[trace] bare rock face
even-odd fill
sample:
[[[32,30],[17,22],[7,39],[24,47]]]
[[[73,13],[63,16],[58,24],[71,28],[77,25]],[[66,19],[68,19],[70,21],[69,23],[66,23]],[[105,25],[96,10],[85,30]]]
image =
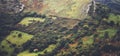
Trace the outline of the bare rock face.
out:
[[[25,5],[25,9],[24,12],[37,12],[39,14],[51,15],[56,16],[68,18],[76,19],[80,19],[80,20],[86,17],[88,13],[89,10],[89,6],[92,0],[19,0]]]
[[[24,8],[24,5],[19,2],[19,0],[0,0],[0,13],[2,13],[13,14],[21,12]]]

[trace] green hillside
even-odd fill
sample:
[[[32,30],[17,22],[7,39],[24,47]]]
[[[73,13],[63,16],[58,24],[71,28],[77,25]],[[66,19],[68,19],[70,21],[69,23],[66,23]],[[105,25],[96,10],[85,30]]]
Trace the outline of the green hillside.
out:
[[[95,6],[93,1],[92,4],[91,4],[89,12],[87,13],[86,12],[87,7],[90,1],[90,0],[44,0],[20,0],[17,5],[19,5],[19,3],[23,3],[25,5],[25,9],[22,11],[18,13],[12,13],[12,14],[4,12],[0,12],[0,56],[119,56],[120,48],[120,37],[119,39],[120,33],[120,14],[118,13],[117,13],[108,7],[108,6],[100,4],[95,4]],[[1,1],[4,2],[1,0],[0,1],[0,6],[2,5]],[[11,3],[17,2],[17,0]],[[11,4],[10,8],[12,6]],[[40,9],[39,7],[40,5]]]

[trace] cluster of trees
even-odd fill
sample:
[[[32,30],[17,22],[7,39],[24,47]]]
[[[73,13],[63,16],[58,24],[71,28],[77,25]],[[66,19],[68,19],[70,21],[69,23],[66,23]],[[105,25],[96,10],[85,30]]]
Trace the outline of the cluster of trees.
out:
[[[116,39],[114,40],[115,42],[119,41],[118,38],[119,40],[118,36],[120,36],[120,34],[119,29],[120,25],[116,24],[115,25],[113,21],[112,21],[108,23],[107,20],[110,20],[108,19],[105,21],[104,18],[108,18],[109,16],[110,13],[112,13],[109,8],[106,8],[108,7],[102,5],[98,5],[97,9],[96,10],[96,15],[92,16],[93,19],[87,19],[80,21],[80,23],[72,29],[71,29],[65,34],[71,34],[72,32],[73,36],[70,38],[73,39],[77,39],[75,38],[80,39],[85,36],[89,36],[93,35],[93,36],[95,40],[96,41],[98,40],[96,40],[98,37],[99,41],[97,42],[94,42],[93,46],[94,47],[86,50],[83,50],[85,51],[82,50],[78,52],[80,53],[76,55],[80,55],[91,56],[89,55],[94,56],[99,56],[104,55],[100,53],[102,52],[106,52],[108,53],[113,52],[111,53],[118,52],[114,54],[119,55],[118,51],[119,47],[118,49],[119,44],[117,47],[112,45],[108,46],[110,45],[107,44],[111,42],[111,40]],[[110,37],[112,36],[109,36],[109,32],[106,31],[103,35],[104,35],[102,40],[99,36],[101,34],[96,34],[99,29],[103,29],[103,30],[112,28],[117,29],[117,31],[115,35],[111,38]],[[74,55],[70,53],[69,55],[68,53],[67,56]],[[101,49],[100,46],[101,46],[103,45],[103,46]],[[67,54],[62,54],[62,55],[66,55]],[[79,46],[78,51],[80,48]],[[70,41],[69,39],[68,43]],[[70,48],[68,47],[67,47],[68,49]],[[65,47],[64,44],[63,46]],[[84,52],[80,52],[82,51],[83,51]],[[65,41],[67,41],[66,39]],[[54,55],[56,55],[55,53]],[[106,42],[107,41],[109,42]],[[111,49],[108,49],[109,48]]]
[[[23,47],[25,49],[29,49],[30,52],[35,52],[33,50],[37,48],[39,52],[40,51],[41,51],[48,47],[50,44],[56,44],[57,42],[58,36],[57,35],[45,34],[46,35],[42,34],[36,34],[36,36],[32,37],[34,38],[24,44]]]
[[[14,26],[19,23],[22,19],[26,17],[42,17],[43,18],[47,17],[45,15],[39,15],[35,13],[18,13],[18,14],[8,14],[8,13],[0,13],[0,44],[2,40],[8,35],[9,35],[11,31],[13,31],[13,30],[20,30]],[[11,46],[12,48],[15,48],[15,52],[17,54],[18,52],[21,52],[21,50],[23,50],[22,47],[21,48],[15,48],[16,45],[13,44],[11,44]],[[0,51],[0,53],[2,53],[2,54],[1,54],[2,56],[6,56],[3,53],[7,53],[7,52]],[[18,34],[18,37],[22,37],[22,34]],[[16,52],[17,52],[17,53]],[[2,54],[3,54],[3,55]]]

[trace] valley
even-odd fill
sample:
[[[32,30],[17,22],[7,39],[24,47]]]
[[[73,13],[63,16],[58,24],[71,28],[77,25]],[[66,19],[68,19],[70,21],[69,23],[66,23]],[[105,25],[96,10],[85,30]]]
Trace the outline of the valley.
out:
[[[18,11],[16,14],[15,11],[11,11],[1,12],[1,9],[2,7],[0,7],[0,55],[3,56],[119,56],[120,52],[120,37],[119,39],[120,33],[120,14],[118,13],[117,13],[109,7],[103,4],[102,4],[91,2],[91,0],[58,0],[21,0],[17,3],[20,4],[24,4],[25,7],[24,7],[23,11]],[[14,5],[16,4],[11,4]]]

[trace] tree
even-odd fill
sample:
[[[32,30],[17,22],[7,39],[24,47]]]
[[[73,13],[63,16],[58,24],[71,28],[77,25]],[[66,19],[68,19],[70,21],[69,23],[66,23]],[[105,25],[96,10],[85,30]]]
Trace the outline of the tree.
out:
[[[19,32],[18,37],[22,37],[22,34],[20,33]]]
[[[104,38],[109,38],[109,33],[106,31],[104,34]]]
[[[68,29],[66,27],[62,27],[64,28],[60,29],[60,32],[63,32]]]
[[[116,25],[115,24],[114,21],[110,21],[109,25],[112,26]]]
[[[16,44],[11,44],[12,49],[14,47],[16,47]]]
[[[69,43],[66,43],[64,46],[64,48],[68,49],[69,47]]]

